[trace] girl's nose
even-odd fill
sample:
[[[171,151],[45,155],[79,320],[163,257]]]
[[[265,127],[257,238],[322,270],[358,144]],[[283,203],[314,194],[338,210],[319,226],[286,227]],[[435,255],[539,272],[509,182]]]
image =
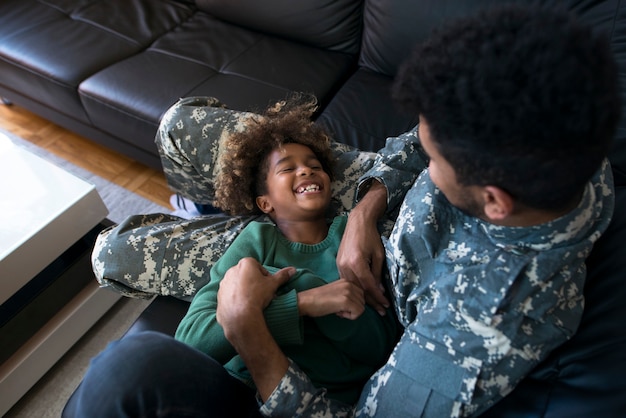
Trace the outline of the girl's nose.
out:
[[[298,174],[302,176],[307,176],[311,174],[312,172],[311,168],[309,167],[303,166],[299,168],[299,170]]]

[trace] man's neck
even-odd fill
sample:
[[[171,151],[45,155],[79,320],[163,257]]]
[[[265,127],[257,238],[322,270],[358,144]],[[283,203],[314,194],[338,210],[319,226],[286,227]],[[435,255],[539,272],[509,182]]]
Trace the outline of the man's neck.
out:
[[[573,199],[569,204],[562,208],[557,210],[544,210],[527,207],[517,204],[514,212],[506,218],[501,220],[495,221],[488,219],[483,219],[496,225],[511,227],[529,227],[544,224],[559,218],[570,212],[578,206],[582,198],[582,192],[580,195]]]

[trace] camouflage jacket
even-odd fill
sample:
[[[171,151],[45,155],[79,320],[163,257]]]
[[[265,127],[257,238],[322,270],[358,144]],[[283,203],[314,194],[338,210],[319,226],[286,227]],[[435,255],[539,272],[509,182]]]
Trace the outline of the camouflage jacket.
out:
[[[610,166],[607,160],[586,188],[581,204],[568,214],[548,223],[531,227],[499,227],[469,216],[450,205],[431,180],[425,169],[414,182],[410,174],[418,171],[424,164],[415,134],[388,139],[387,147],[381,151],[374,166],[363,178],[362,187],[371,176],[380,179],[390,191],[389,208],[402,201],[398,217],[390,237],[385,242],[389,278],[398,318],[406,330],[388,361],[368,382],[354,411],[325,399],[324,391],[313,388],[294,363],[261,411],[268,416],[288,416],[287,410],[299,410],[302,417],[360,416],[365,417],[381,416],[461,417],[478,415],[511,391],[517,383],[554,349],[572,336],[578,327],[584,304],[583,291],[586,274],[585,261],[594,243],[609,224],[613,208],[613,186]],[[405,196],[401,192],[408,182],[414,183]]]

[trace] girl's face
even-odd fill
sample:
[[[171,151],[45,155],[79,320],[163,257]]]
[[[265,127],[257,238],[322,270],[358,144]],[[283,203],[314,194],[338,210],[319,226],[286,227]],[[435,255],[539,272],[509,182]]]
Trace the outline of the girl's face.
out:
[[[309,147],[300,144],[290,143],[272,151],[268,157],[269,167],[267,175],[267,194],[258,196],[256,200],[259,207],[263,212],[269,214],[274,220],[295,221],[302,221],[324,217],[331,200],[330,176],[325,172],[319,160]]]

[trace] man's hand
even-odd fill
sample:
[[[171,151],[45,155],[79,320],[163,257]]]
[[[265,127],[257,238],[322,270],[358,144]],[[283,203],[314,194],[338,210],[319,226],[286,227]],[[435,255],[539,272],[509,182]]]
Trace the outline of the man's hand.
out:
[[[217,297],[218,302],[216,316],[217,320],[223,328],[225,336],[239,354],[250,372],[260,395],[265,402],[277,386],[287,371],[288,367],[288,360],[276,343],[268,329],[262,312],[269,304],[273,298],[279,286],[287,282],[296,270],[291,267],[280,270],[272,276],[255,260],[251,258],[244,258],[235,266],[228,270],[221,282]]]
[[[341,279],[322,286],[303,291],[298,293],[298,308],[302,316],[318,317],[330,314],[336,314],[342,318],[351,319],[357,319],[364,311],[365,299],[363,290],[359,285],[344,279]]]
[[[263,310],[268,306],[274,297],[278,288],[289,280],[290,276],[295,273],[295,269],[291,267],[285,268],[272,275],[256,260],[252,258],[242,258],[239,263],[228,270],[221,282],[217,296],[218,304],[216,315],[217,320],[227,333],[231,330],[236,331],[237,327],[242,325],[258,313],[262,314]]]
[[[358,283],[365,292],[366,302],[382,315],[386,314],[384,309],[389,306],[389,302],[385,296],[381,281],[382,270],[385,256],[383,247],[377,227],[377,221],[385,213],[387,193],[385,187],[375,180],[371,187],[355,208],[351,211],[337,256],[337,266],[341,277],[354,283]]]

